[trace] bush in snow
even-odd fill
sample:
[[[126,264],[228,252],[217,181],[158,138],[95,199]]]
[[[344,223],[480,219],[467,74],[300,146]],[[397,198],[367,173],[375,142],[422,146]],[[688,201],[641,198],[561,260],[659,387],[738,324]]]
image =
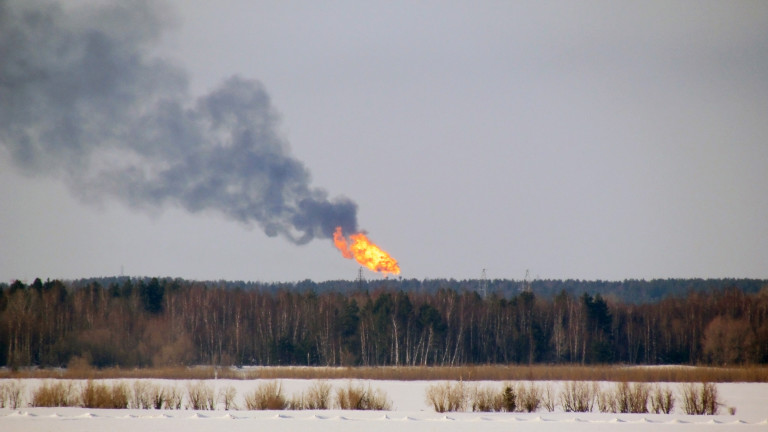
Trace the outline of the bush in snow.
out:
[[[386,410],[391,409],[391,403],[388,399],[386,393],[380,389],[373,390],[370,385],[366,388],[362,384],[358,385],[348,383],[347,387],[338,388],[336,392],[336,401],[337,407],[341,409],[358,410]]]
[[[82,388],[80,393],[81,405],[86,408],[124,409],[128,407],[129,401],[128,392],[128,387],[122,382],[115,383],[110,386],[102,382],[95,382],[89,379]]]
[[[309,409],[310,410],[322,410],[329,409],[331,404],[331,394],[332,386],[325,381],[314,381],[310,387],[303,393],[294,396],[289,403],[289,408],[297,410]]]
[[[589,383],[582,381],[568,381],[564,386],[560,394],[561,407],[567,412],[591,412],[599,392],[599,386],[595,383]]]
[[[505,410],[505,391],[500,392],[494,388],[477,386],[473,389],[471,397],[471,403],[472,411],[487,412],[497,412]],[[511,389],[508,385],[505,389]],[[514,401],[514,393],[511,394]]]
[[[32,400],[31,405],[34,407],[69,407],[78,405],[78,399],[74,391],[74,387],[71,381],[60,381],[46,381],[32,393]]]
[[[674,398],[673,391],[667,387],[662,387],[658,385],[655,385],[652,390],[650,395],[651,409],[654,413],[661,413],[668,414],[672,411],[674,404]]]
[[[517,387],[517,403],[519,411],[534,412],[538,410],[542,402],[542,391],[540,387],[531,381],[527,386],[520,382]]]
[[[237,409],[234,403],[235,398],[237,393],[235,387],[231,385],[220,388],[218,394],[219,400],[224,406],[224,410]]]
[[[465,409],[468,397],[464,382],[460,381],[453,384],[447,382],[431,385],[426,388],[426,400],[428,404],[432,405],[436,412],[445,412],[462,411]]]
[[[0,383],[0,408],[9,407],[7,408],[15,409],[20,408],[22,404],[22,395],[24,387],[20,381],[16,380],[7,380]]]
[[[187,387],[188,403],[188,409],[201,410],[211,410],[215,409],[215,398],[214,389],[203,381],[198,381],[194,383],[188,383]]]
[[[719,398],[716,386],[712,383],[705,382],[698,385],[691,383],[682,384],[681,388],[683,409],[686,414],[699,415],[716,415],[719,411],[719,407],[723,405]]]
[[[251,410],[280,410],[285,409],[288,405],[282,389],[282,384],[276,381],[270,381],[259,385],[256,389],[251,392],[246,394],[244,398],[246,409]]]

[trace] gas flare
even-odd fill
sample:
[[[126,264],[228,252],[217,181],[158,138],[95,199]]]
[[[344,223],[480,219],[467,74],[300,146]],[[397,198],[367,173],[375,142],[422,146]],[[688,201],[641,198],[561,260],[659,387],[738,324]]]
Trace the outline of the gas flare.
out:
[[[380,272],[387,274],[400,274],[400,269],[398,263],[391,256],[369,240],[365,234],[361,233],[350,234],[348,239],[343,235],[341,227],[337,227],[334,233],[334,244],[341,252],[344,257],[350,259],[354,258],[357,262],[373,271]]]

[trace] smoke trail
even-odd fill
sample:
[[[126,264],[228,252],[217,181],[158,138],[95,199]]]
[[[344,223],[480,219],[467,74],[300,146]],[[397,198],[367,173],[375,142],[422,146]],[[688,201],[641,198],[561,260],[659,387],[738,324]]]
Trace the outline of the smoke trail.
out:
[[[260,225],[269,236],[282,235],[296,243],[306,243],[316,237],[331,238],[337,225],[349,232],[357,232],[356,203],[344,198],[329,199],[326,192],[310,185],[310,174],[303,164],[291,156],[277,130],[278,117],[263,86],[258,82],[232,76],[218,88],[197,100],[190,100],[185,72],[148,54],[168,20],[164,11],[153,2],[120,2],[114,5],[67,10],[55,4],[0,0],[0,149],[6,149],[15,165],[30,175],[54,176],[64,181],[77,196],[91,202],[112,196],[132,207],[151,211],[172,204],[190,211],[216,210],[235,220]]]

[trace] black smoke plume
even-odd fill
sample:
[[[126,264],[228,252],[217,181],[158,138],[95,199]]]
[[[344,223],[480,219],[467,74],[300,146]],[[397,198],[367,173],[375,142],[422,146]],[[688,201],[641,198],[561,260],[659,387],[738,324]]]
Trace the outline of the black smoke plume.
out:
[[[269,236],[282,235],[296,243],[331,237],[336,226],[341,226],[345,232],[357,232],[356,204],[347,198],[330,199],[324,190],[311,186],[309,172],[301,162],[292,157],[278,131],[279,119],[263,86],[257,81],[232,76],[210,93],[195,100],[189,96],[186,72],[149,54],[168,21],[166,12],[153,1],[116,2],[112,5],[75,8],[38,1],[0,1],[0,147],[19,169],[30,175],[50,176],[63,180],[80,199],[97,202],[110,196],[134,208],[153,211],[172,204],[193,212],[213,210],[246,224],[257,223]]]

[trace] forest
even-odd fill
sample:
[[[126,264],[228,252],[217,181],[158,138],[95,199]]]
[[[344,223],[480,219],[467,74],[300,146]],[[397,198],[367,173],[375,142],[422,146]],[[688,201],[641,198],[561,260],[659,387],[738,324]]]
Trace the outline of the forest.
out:
[[[75,364],[97,367],[147,367],[195,365],[324,365],[335,366],[515,364],[686,364],[735,365],[768,363],[768,282],[749,280],[675,280],[658,282],[677,289],[625,296],[626,288],[605,291],[603,282],[543,281],[526,284],[513,282],[489,281],[486,297],[477,292],[477,283],[449,281],[343,281],[317,284],[307,281],[291,284],[187,281],[182,279],[118,277],[72,281],[54,280],[0,284],[0,367],[63,367]],[[629,281],[622,284],[650,292],[655,288],[647,281]]]

